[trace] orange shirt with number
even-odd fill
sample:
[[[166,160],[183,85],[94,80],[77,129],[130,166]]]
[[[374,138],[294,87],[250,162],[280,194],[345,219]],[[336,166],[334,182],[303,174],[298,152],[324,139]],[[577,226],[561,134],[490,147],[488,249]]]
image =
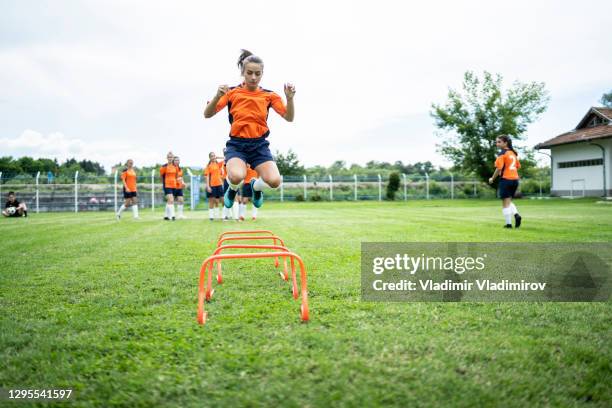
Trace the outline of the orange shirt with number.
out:
[[[513,151],[508,149],[504,149],[498,156],[495,162],[495,166],[500,172],[501,178],[509,180],[515,180],[519,179],[518,170],[521,166],[517,156]]]

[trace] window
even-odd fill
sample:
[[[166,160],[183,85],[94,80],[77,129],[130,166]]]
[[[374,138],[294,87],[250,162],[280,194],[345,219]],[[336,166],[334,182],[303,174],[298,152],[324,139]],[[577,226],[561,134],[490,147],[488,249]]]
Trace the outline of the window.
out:
[[[597,159],[591,159],[574,161],[564,162],[559,162],[558,164],[558,168],[568,168],[577,167],[594,166],[603,165],[603,161],[602,157]]]

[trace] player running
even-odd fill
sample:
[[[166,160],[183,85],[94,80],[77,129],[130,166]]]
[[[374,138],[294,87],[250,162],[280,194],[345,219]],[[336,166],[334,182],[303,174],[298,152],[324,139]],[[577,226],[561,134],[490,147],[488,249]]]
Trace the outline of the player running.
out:
[[[218,205],[223,194],[222,179],[223,165],[217,161],[216,153],[210,151],[209,156],[209,160],[208,164],[204,170],[203,173],[205,177],[207,196],[209,203],[209,219],[212,221],[220,216],[219,215]]]
[[[281,182],[281,178],[278,169],[270,151],[267,138],[270,132],[267,123],[268,112],[271,108],[287,121],[292,122],[295,114],[294,103],[295,88],[291,83],[284,84],[284,90],[287,100],[286,106],[278,94],[259,86],[263,74],[264,60],[243,49],[237,63],[244,81],[239,85],[231,88],[226,85],[219,86],[217,93],[207,105],[204,111],[204,118],[211,118],[227,105],[230,125],[230,139],[226,145],[225,159],[228,175],[229,188],[224,195],[224,207],[231,208],[238,190],[243,182],[247,172],[246,165],[248,164],[257,171],[259,178],[251,180],[250,184],[253,191],[252,200],[254,207],[259,208],[263,203],[263,189],[268,188],[278,188]]]
[[[184,195],[183,191],[185,184],[183,178],[183,170],[180,166],[180,159],[178,156],[174,156],[173,161],[173,165],[177,168],[176,179],[176,183],[175,188],[173,193],[173,197],[176,204],[177,214],[176,219],[187,219],[184,215]]]
[[[176,187],[177,168],[173,163],[174,156],[172,152],[167,153],[167,164],[164,164],[160,169],[160,173],[164,194],[167,204],[166,204],[164,220],[175,220],[174,199],[174,191]]]
[[[518,170],[520,166],[517,152],[513,149],[511,137],[505,135],[501,135],[496,138],[496,146],[501,149],[499,154],[495,162],[495,172],[489,180],[491,185],[499,174],[501,177],[499,184],[499,195],[502,200],[502,212],[505,220],[505,224],[504,228],[512,228],[511,218],[514,214],[515,222],[515,228],[519,228],[521,224],[522,218],[512,200],[519,185],[519,179]]]
[[[246,215],[246,211],[247,205],[252,196],[251,180],[257,179],[258,175],[257,172],[248,165],[247,166],[247,171],[243,186],[242,187],[242,198],[239,207],[239,220],[244,221]],[[252,206],[252,220],[256,220],[258,207]]]
[[[137,174],[133,167],[134,163],[132,159],[128,159],[125,167],[120,176],[122,181],[124,202],[116,213],[116,218],[121,220],[121,213],[131,205],[134,219],[139,219],[137,191]]]

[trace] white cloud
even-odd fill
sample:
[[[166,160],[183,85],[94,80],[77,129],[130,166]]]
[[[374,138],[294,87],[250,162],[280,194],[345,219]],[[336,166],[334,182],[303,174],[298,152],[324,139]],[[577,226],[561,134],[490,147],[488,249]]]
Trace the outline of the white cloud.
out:
[[[111,167],[119,162],[124,162],[131,157],[137,165],[157,163],[159,154],[148,149],[138,148],[132,143],[128,143],[116,140],[108,140],[97,142],[86,142],[78,138],[70,138],[59,132],[50,133],[46,135],[28,128],[15,138],[0,138],[0,146],[2,146],[2,154],[18,157],[25,156],[36,158],[55,158],[60,162],[64,161],[69,158],[74,158],[78,160],[86,159],[99,162],[105,166],[106,170],[110,171]]]

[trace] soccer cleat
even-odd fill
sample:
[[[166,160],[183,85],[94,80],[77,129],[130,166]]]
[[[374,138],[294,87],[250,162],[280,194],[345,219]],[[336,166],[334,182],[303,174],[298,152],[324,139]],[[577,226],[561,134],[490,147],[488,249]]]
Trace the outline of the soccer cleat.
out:
[[[238,191],[231,189],[233,188],[228,188],[224,195],[224,205],[227,209],[232,208],[237,192]]]
[[[513,228],[511,224],[507,224],[503,227],[507,229],[511,229]]]
[[[177,219],[174,217],[172,217],[172,221],[175,221]]]
[[[116,213],[116,219],[119,220],[121,219],[121,215],[118,213]]]
[[[252,219],[254,222],[256,219],[256,217],[253,216]]]
[[[239,219],[240,221],[244,221],[246,219],[242,216],[240,216]]]
[[[251,196],[252,203],[254,207],[259,208],[263,205],[263,192],[261,191],[256,191],[254,188],[255,179],[250,180],[250,184],[252,192],[252,198]]]
[[[170,220],[170,218],[168,217],[164,217],[164,220]]]
[[[519,228],[521,224],[522,220],[522,218],[518,213],[516,214],[515,215],[515,228]]]

